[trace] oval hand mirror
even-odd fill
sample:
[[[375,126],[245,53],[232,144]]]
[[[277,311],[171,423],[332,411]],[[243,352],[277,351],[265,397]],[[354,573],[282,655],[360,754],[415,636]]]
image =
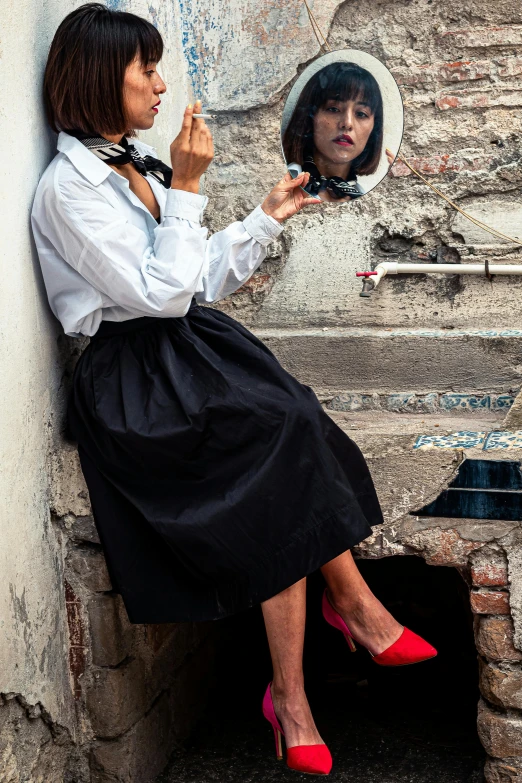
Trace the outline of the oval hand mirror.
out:
[[[358,198],[372,190],[386,175],[399,150],[403,132],[403,106],[400,91],[390,71],[372,55],[359,50],[337,50],[321,56],[308,66],[294,84],[287,98],[282,116],[281,131],[283,153],[287,167],[294,178],[303,170],[310,172],[310,178],[305,190],[310,194],[329,202],[344,202]]]

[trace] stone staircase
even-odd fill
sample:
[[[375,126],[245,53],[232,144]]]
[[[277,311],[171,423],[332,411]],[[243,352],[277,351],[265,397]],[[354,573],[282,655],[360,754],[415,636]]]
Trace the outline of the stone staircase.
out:
[[[522,332],[517,330],[444,329],[321,328],[269,329],[255,331],[291,373],[315,390],[330,417],[359,445],[369,464],[386,520],[356,551],[361,558],[379,558],[396,555],[418,555],[431,565],[457,568],[469,585],[480,671],[481,700],[478,711],[478,733],[488,755],[485,771],[486,783],[514,783],[522,780],[522,524],[517,502],[505,495],[519,490],[503,486],[498,507],[507,509],[505,520],[488,493],[498,492],[489,479],[475,491],[484,495],[494,519],[460,515],[454,504],[444,504],[449,484],[465,483],[466,466],[480,463],[482,474],[518,476],[521,487],[522,433],[506,431],[504,422],[522,383]],[[462,503],[462,508],[475,509],[472,503]],[[440,513],[445,507],[454,515]],[[497,465],[489,471],[487,462]]]

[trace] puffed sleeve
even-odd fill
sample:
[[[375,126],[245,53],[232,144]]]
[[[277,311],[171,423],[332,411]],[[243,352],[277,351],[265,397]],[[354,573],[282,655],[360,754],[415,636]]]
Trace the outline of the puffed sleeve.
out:
[[[204,271],[201,282],[201,288],[195,292],[196,300],[201,304],[214,302],[222,299],[239,288],[259,266],[266,256],[266,248],[284,229],[276,220],[265,214],[259,204],[243,221],[236,221],[225,229],[214,234],[206,241]],[[206,201],[205,197],[171,189],[168,194],[164,220],[160,226],[172,226],[176,221],[186,221],[193,231],[201,230],[200,222]]]
[[[60,178],[58,167],[53,180],[53,190],[45,196],[45,234],[63,258],[94,287],[116,304],[145,315],[180,317],[187,312],[193,295],[200,301],[211,302],[226,296],[246,281],[265,256],[265,247],[271,239],[266,231],[269,221],[275,236],[282,228],[274,219],[255,211],[243,222],[238,222],[207,239],[207,229],[199,225],[207,199],[202,196],[172,189],[168,192],[164,218],[150,236],[128,221],[102,191],[83,178]]]

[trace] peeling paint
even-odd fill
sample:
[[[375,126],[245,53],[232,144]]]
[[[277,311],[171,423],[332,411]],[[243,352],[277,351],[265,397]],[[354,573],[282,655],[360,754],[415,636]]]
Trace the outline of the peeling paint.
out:
[[[283,4],[278,0],[267,0],[261,4],[249,0],[245,3],[233,0],[207,2],[203,0],[179,0],[182,23],[182,43],[195,98],[201,98],[204,105],[215,110],[234,110],[243,109],[269,101],[295,74],[298,64],[318,53],[319,47],[308,21],[302,0],[291,0]],[[339,4],[338,0],[325,0],[314,12],[323,31],[327,31]]]

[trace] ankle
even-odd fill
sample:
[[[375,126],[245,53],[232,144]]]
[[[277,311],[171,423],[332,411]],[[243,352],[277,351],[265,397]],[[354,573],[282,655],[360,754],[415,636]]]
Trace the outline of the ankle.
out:
[[[365,603],[364,599],[359,595],[348,594],[342,591],[333,591],[329,589],[327,595],[329,601],[332,606],[341,616],[346,615],[357,615],[362,613],[364,609]]]
[[[271,688],[272,696],[275,699],[279,701],[294,701],[300,698],[304,695],[304,682],[302,679],[294,680],[285,680],[274,677]]]

